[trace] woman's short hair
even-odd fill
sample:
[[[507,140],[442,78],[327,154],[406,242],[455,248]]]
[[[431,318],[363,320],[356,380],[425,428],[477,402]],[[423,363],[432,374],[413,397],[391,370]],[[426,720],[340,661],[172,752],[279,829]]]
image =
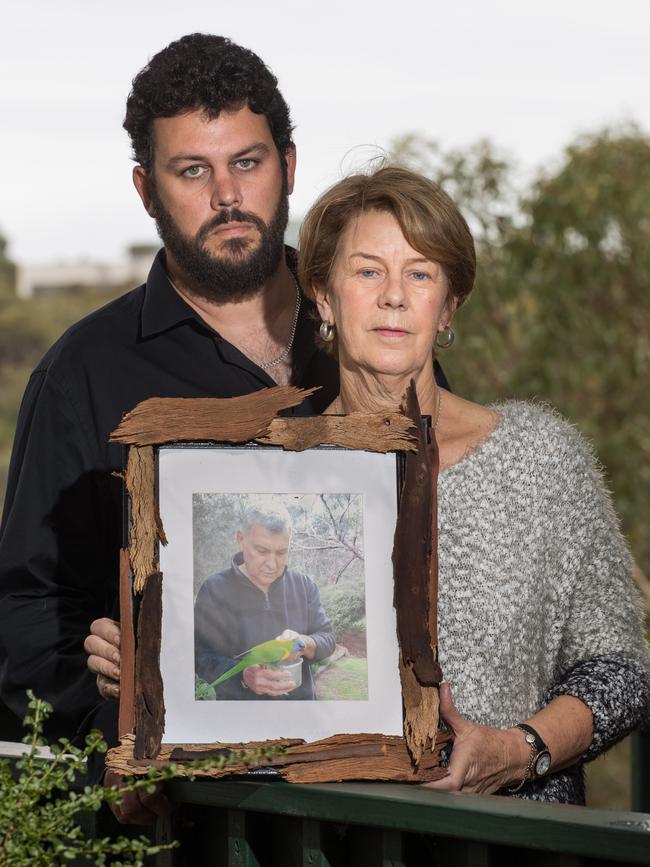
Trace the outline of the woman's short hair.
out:
[[[398,165],[385,165],[371,173],[351,175],[335,184],[318,198],[307,214],[300,230],[299,251],[299,277],[303,289],[313,294],[313,286],[327,287],[336,258],[341,238],[350,221],[362,213],[370,211],[384,211],[393,214],[410,246],[428,259],[440,265],[446,278],[450,296],[458,307],[466,300],[473,286],[476,267],[475,246],[469,227],[453,200],[436,183],[421,175]]]

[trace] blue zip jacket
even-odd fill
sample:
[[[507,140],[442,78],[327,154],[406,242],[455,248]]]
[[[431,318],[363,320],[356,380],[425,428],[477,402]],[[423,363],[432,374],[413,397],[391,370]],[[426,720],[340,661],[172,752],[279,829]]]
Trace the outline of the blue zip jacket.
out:
[[[335,648],[335,641],[330,622],[322,606],[318,587],[312,579],[299,572],[286,568],[265,593],[253,584],[240,568],[243,558],[240,551],[233,559],[230,567],[207,578],[200,588],[195,603],[195,672],[204,680],[211,683],[239,661],[236,656],[265,641],[275,639],[287,628],[312,638],[316,645],[314,661],[322,660],[332,654]],[[314,700],[316,696],[309,661],[303,660],[302,685],[285,696],[275,697],[257,694],[242,686],[241,675],[233,677],[218,686],[217,697],[221,700]]]

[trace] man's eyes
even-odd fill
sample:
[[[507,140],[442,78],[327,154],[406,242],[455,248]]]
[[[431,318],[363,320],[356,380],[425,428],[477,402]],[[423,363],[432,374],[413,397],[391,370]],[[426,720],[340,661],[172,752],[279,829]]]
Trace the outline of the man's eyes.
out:
[[[235,161],[234,165],[238,168],[243,171],[249,171],[259,164],[259,160],[251,158],[242,158]]]
[[[431,275],[427,272],[421,271],[415,271],[410,274],[415,280],[419,282],[423,282],[429,279]]]
[[[197,165],[192,165],[183,170],[181,173],[183,176],[191,178],[200,178],[207,172],[207,168],[205,166]]]
[[[374,277],[379,276],[379,272],[377,269],[369,268],[362,268],[358,273],[362,278],[370,279]]]

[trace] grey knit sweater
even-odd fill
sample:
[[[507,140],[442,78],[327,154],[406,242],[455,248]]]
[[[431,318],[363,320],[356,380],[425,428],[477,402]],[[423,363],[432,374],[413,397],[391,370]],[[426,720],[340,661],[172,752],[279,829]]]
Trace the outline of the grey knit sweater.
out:
[[[485,725],[509,727],[530,717],[554,696],[568,693],[581,699],[593,710],[594,738],[583,760],[593,758],[646,719],[650,705],[650,655],[643,634],[641,605],[631,578],[631,560],[592,450],[570,424],[553,412],[534,404],[514,402],[494,407],[502,419],[492,434],[475,451],[439,475],[439,653],[444,676],[450,682],[455,704],[466,717]],[[522,789],[523,798],[584,803],[582,775],[579,766]]]

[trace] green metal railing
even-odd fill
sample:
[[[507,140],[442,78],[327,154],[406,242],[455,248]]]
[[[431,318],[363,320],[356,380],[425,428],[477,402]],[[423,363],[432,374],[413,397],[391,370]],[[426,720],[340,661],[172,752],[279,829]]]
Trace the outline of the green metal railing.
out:
[[[154,835],[160,843],[178,839],[182,847],[157,855],[154,867],[347,867],[529,867],[601,867],[608,864],[650,864],[650,734],[636,734],[632,742],[632,801],[635,812],[618,812],[529,802],[511,798],[449,794],[401,784],[360,784],[294,785],[262,778],[242,781],[178,780],[167,783],[167,793],[180,807],[170,819],[159,820]],[[106,817],[85,816],[82,824],[89,835],[113,834],[119,830]]]
[[[631,797],[633,810],[650,814],[650,732],[636,732],[631,735],[631,752],[630,761],[631,783]]]
[[[180,838],[182,849],[160,855],[159,867],[196,867],[213,864],[222,867],[295,867],[337,867],[343,865],[383,867],[407,867],[413,865],[432,867],[522,867],[552,864],[558,867],[595,867],[611,863],[650,864],[650,815],[543,804],[508,798],[448,794],[405,785],[368,784],[293,785],[280,782],[228,781],[175,781],[167,785],[170,797],[183,806],[174,818],[159,822],[159,839]]]

